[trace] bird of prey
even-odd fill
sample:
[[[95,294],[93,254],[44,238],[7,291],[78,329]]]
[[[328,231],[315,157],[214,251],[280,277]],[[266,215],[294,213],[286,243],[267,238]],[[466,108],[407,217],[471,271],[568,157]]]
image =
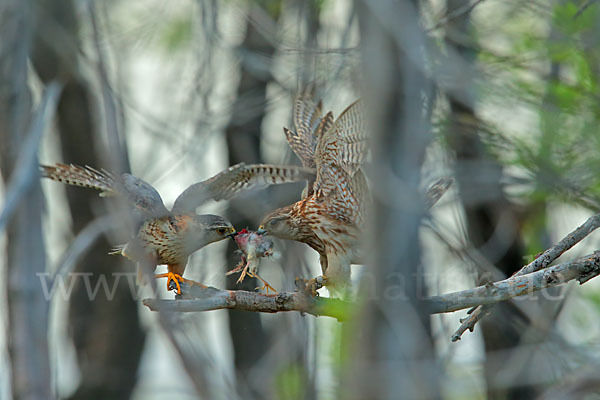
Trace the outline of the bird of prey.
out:
[[[117,253],[138,262],[148,262],[154,265],[167,265],[168,273],[156,275],[157,278],[166,277],[168,291],[171,281],[175,283],[177,293],[181,294],[179,282],[186,280],[182,277],[189,257],[192,253],[209,244],[234,235],[236,231],[230,222],[224,218],[216,215],[198,215],[195,210],[209,199],[218,200],[230,199],[241,191],[266,185],[288,183],[314,179],[315,170],[310,168],[261,164],[247,165],[242,163],[231,167],[204,181],[193,184],[180,194],[170,211],[165,206],[157,190],[145,181],[127,173],[117,176],[105,170],[97,170],[88,166],[57,164],[50,166],[41,166],[42,176],[66,184],[91,188],[101,191],[100,196],[121,196],[132,207],[132,214],[138,224],[136,235],[127,243],[119,247]]]
[[[280,238],[299,241],[307,244],[319,253],[323,276],[319,281],[311,280],[311,292],[315,293],[321,282],[331,287],[344,288],[350,281],[350,264],[357,258],[362,227],[365,221],[367,207],[370,200],[367,183],[361,167],[367,152],[366,134],[361,104],[358,100],[346,108],[335,121],[331,112],[322,115],[322,101],[315,104],[310,93],[306,91],[296,98],[293,116],[296,131],[284,128],[285,135],[290,146],[306,168],[316,169],[315,179],[309,181],[300,201],[288,206],[275,210],[264,218],[259,230]]]
[[[367,154],[367,137],[361,102],[357,101],[348,106],[335,121],[331,112],[322,115],[322,102],[315,103],[309,90],[296,97],[293,116],[295,131],[284,128],[285,135],[291,148],[300,159],[304,167],[316,170],[315,180],[309,180],[300,201],[276,210],[265,216],[258,230],[280,238],[299,241],[307,244],[319,253],[323,276],[307,281],[307,290],[316,296],[316,290],[324,285],[342,292],[350,280],[350,264],[362,262],[361,234],[371,199],[366,179],[361,169]],[[424,197],[426,208],[432,207],[454,182],[451,178],[441,178],[429,188]]]

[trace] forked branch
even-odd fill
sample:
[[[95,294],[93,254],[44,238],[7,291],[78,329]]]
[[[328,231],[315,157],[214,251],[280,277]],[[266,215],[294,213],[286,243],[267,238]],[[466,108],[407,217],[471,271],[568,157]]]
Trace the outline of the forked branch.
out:
[[[184,282],[181,286],[183,294],[177,300],[145,299],[142,303],[154,311],[196,312],[223,309],[234,309],[248,311],[273,313],[287,311],[296,311],[319,316],[329,316],[341,321],[347,319],[354,305],[353,303],[337,299],[319,297],[313,298],[302,292],[285,292],[274,294],[267,294],[238,290],[220,290],[212,287],[204,288],[197,286],[190,286]],[[560,264],[525,275],[516,275],[504,280],[467,290],[426,298],[423,303],[429,313],[446,313],[481,305],[490,305],[526,294],[561,285],[571,280],[577,280],[584,283],[600,274],[600,251],[569,262]]]
[[[600,214],[596,214],[591,217],[583,224],[570,233],[555,245],[546,250],[534,260],[514,274],[513,277],[522,276],[545,268],[564,253],[586,237],[600,226]],[[452,341],[460,340],[463,333],[467,330],[473,331],[475,324],[482,318],[489,313],[493,305],[480,305],[469,313],[469,316],[462,321],[460,326],[452,337]]]

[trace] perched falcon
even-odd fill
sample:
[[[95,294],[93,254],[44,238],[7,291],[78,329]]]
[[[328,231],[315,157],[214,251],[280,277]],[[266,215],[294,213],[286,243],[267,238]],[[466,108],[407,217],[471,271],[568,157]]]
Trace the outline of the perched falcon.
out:
[[[335,121],[331,112],[322,115],[322,102],[315,103],[307,90],[296,99],[293,118],[296,131],[284,129],[287,140],[294,153],[299,157],[304,167],[316,170],[315,180],[309,180],[300,201],[274,211],[265,217],[259,229],[279,238],[299,241],[307,244],[319,253],[323,276],[308,281],[307,287],[314,295],[319,287],[326,284],[331,288],[343,290],[350,280],[350,264],[362,262],[361,232],[364,225],[371,198],[366,180],[361,168],[367,154],[367,137],[361,104],[358,100],[346,108]],[[430,187],[424,196],[426,208],[433,206],[448,189],[452,183],[452,178],[442,178]]]
[[[229,221],[217,215],[199,215],[194,211],[209,199],[220,200],[229,199],[241,191],[259,186],[295,182],[314,179],[315,169],[291,166],[279,166],[262,164],[246,165],[242,163],[231,167],[206,180],[192,185],[179,195],[170,212],[165,206],[158,192],[148,183],[127,173],[116,176],[104,170],[99,170],[86,166],[59,164],[52,166],[41,166],[42,176],[63,183],[101,190],[100,196],[118,195],[123,197],[132,208],[139,227],[133,239],[119,248],[117,252],[135,261],[150,262],[154,265],[167,265],[168,272],[155,277],[167,277],[167,290],[173,280],[179,294],[181,293],[179,282],[186,280],[182,277],[189,257],[192,253],[209,244],[226,238],[235,234],[235,229]]]
[[[305,92],[296,99],[294,110],[295,131],[284,128],[285,135],[291,148],[300,159],[304,167],[316,169],[315,180],[309,181],[300,201],[274,211],[265,217],[259,230],[264,230],[275,237],[299,241],[307,244],[319,253],[323,276],[320,282],[334,287],[343,288],[350,280],[350,265],[357,255],[362,227],[365,221],[365,213],[369,200],[368,185],[361,169],[367,150],[365,127],[360,101],[355,102],[345,109],[335,121],[331,112],[322,115],[322,102],[315,103],[309,93]]]

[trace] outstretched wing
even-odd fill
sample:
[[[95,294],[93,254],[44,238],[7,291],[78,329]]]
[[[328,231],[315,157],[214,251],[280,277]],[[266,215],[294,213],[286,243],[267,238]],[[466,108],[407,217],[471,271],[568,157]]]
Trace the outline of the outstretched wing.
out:
[[[321,131],[319,128],[321,125],[322,101],[314,102],[312,95],[312,91],[308,89],[298,96],[295,101],[294,107],[293,118],[295,126],[295,132],[284,127],[284,131],[288,142],[291,148],[300,159],[304,167],[311,168],[315,168],[316,166],[314,158],[316,145]]]
[[[192,185],[182,192],[175,202],[172,211],[174,213],[194,212],[196,208],[210,199],[217,200],[230,199],[240,192],[246,190],[270,185],[297,182],[314,179],[316,173],[315,169],[293,166],[286,166],[263,164],[257,164],[247,165],[240,163],[229,168],[206,180]]]
[[[347,183],[351,181],[365,159],[367,151],[366,131],[363,116],[362,107],[360,101],[356,101],[344,110],[335,122],[331,123],[332,119],[329,113],[323,120],[323,131],[316,148],[315,159],[317,166],[317,176],[315,184],[323,196],[327,196],[335,189],[342,197],[350,189]]]
[[[339,220],[361,226],[366,218],[367,209],[370,202],[370,196],[366,179],[362,171],[358,170],[352,178],[346,176],[340,180],[335,192],[324,200],[324,204],[327,214]]]
[[[118,195],[124,197],[129,204],[137,211],[141,213],[143,217],[155,217],[167,215],[168,211],[164,205],[159,193],[148,183],[127,173],[117,177],[105,170],[97,170],[88,166],[81,166],[70,164],[56,164],[52,166],[40,166],[41,170],[42,176],[56,181],[72,185],[91,188],[101,191],[100,196],[109,196]]]
[[[339,166],[352,176],[362,164],[366,156],[367,150],[367,142],[366,132],[363,114],[362,104],[358,99],[345,109],[335,122],[325,127],[316,148],[316,155],[315,159],[318,164],[331,164]]]

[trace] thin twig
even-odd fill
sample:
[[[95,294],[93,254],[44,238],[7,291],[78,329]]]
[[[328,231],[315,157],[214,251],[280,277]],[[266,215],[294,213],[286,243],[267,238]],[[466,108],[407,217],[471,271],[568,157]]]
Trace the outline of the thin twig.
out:
[[[116,225],[114,219],[111,215],[99,217],[95,219],[86,225],[77,235],[71,244],[63,254],[51,278],[51,287],[53,287],[54,283],[57,278],[63,278],[74,269],[79,260],[91,247],[94,242],[104,233]]]
[[[513,275],[514,276],[527,274],[547,267],[552,262],[583,239],[600,226],[600,213],[592,216],[583,224],[570,233],[555,245],[544,252],[529,264],[522,268]]]
[[[512,277],[522,276],[526,274],[544,269],[565,252],[583,239],[600,226],[600,214],[596,214],[589,218],[586,222],[570,233],[558,243],[545,251],[533,261],[516,272]],[[493,308],[493,305],[482,305],[471,311],[469,317],[460,322],[462,323],[452,337],[452,341],[460,340],[463,333],[467,330],[472,332],[476,323]]]
[[[159,312],[157,320],[159,327],[166,336],[171,344],[174,352],[177,354],[184,370],[190,379],[199,397],[206,398],[210,397],[209,378],[203,366],[210,365],[210,361],[203,354],[193,351],[185,347],[189,345],[189,341],[183,342],[187,336],[184,329],[185,325],[181,323],[181,319],[176,315],[172,313]],[[151,263],[140,262],[138,267],[142,269],[144,276],[148,275],[152,276],[155,266]],[[156,279],[148,279],[152,293],[157,293],[157,284]]]
[[[92,31],[93,43],[98,56],[96,66],[100,81],[101,88],[102,102],[106,126],[108,149],[109,164],[115,166],[115,170],[119,172],[125,172],[125,167],[129,164],[127,160],[126,147],[121,142],[117,117],[117,111],[110,87],[110,83],[105,59],[107,58],[103,51],[100,41],[100,29],[98,25],[98,18],[96,12],[96,5],[94,1],[89,1],[88,5],[90,16]]]
[[[91,19],[93,43],[98,55],[97,66],[97,71],[100,79],[102,99],[104,110],[109,152],[109,163],[117,171],[124,172],[129,164],[127,160],[126,148],[121,142],[116,106],[112,95],[106,62],[106,56],[103,51],[100,42],[100,30],[94,1],[89,1],[88,5]],[[210,397],[208,390],[209,380],[202,366],[206,364],[200,356],[186,350],[181,338],[185,337],[183,327],[178,324],[173,315],[159,313],[158,321],[160,326],[172,345],[175,352],[179,357],[184,369],[190,378],[199,397]],[[152,281],[152,291],[156,294],[156,283]],[[141,265],[146,272],[152,266]]]
[[[594,3],[598,1],[596,0],[588,0],[580,7],[574,15],[573,18],[574,19],[578,18],[584,11]]]
[[[431,32],[435,30],[457,18],[472,11],[475,7],[485,0],[477,0],[471,4],[467,4],[454,10],[450,12],[443,18],[439,21],[432,27],[426,30],[427,33]]]

